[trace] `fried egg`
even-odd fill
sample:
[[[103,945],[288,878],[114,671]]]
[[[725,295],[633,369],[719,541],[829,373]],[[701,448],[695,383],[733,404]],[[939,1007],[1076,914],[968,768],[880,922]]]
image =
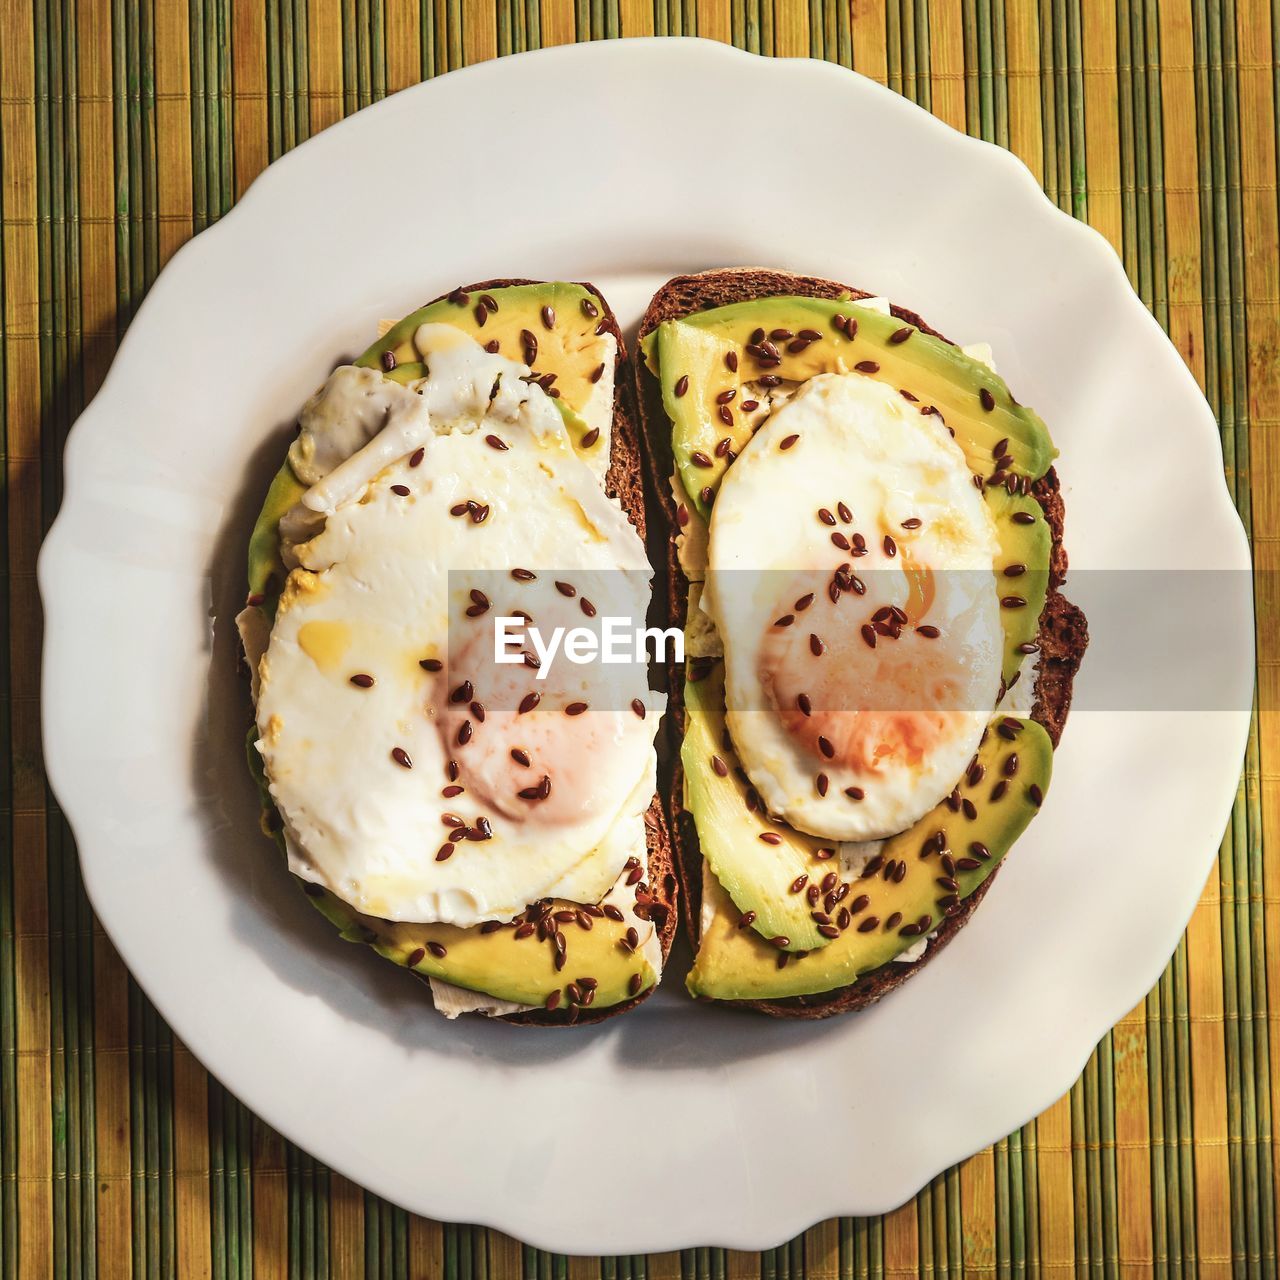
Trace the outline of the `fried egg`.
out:
[[[290,572],[258,672],[257,726],[270,793],[284,821],[291,868],[301,878],[322,885],[365,914],[395,921],[470,924],[509,919],[531,902],[552,895],[592,904],[607,894],[636,850],[638,823],[655,790],[653,740],[661,705],[647,690],[644,664],[607,667],[557,662],[549,672],[525,660],[522,650],[497,661],[494,619],[507,616],[518,634],[531,617],[545,635],[558,626],[592,627],[610,615],[644,619],[651,571],[637,533],[573,449],[559,412],[539,388],[521,381],[522,368],[452,331],[420,336],[419,346],[437,354],[423,385],[373,384],[362,370],[339,369],[308,409],[299,448],[311,487],[302,499]],[[325,423],[332,418],[343,438],[336,446]]]
[[[769,811],[802,831],[843,841],[878,839],[906,829],[948,794],[970,762],[999,692],[1001,647],[998,593],[991,566],[998,547],[994,525],[958,446],[938,417],[925,414],[886,384],[852,373],[815,376],[768,419],[724,476],[710,518],[707,578],[702,600],[725,644],[727,725],[743,766]]]

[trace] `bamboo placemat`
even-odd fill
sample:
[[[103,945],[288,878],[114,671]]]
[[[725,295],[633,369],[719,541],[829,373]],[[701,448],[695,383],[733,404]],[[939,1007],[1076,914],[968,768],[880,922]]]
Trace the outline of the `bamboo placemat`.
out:
[[[1280,855],[1265,840],[1280,829],[1280,638],[1271,576],[1258,576],[1261,710],[1220,857],[1182,944],[1156,988],[1101,1043],[1075,1087],[1037,1120],[937,1179],[909,1205],[880,1219],[829,1221],[763,1256],[702,1249],[679,1254],[565,1262],[487,1230],[418,1220],[365,1193],[285,1142],[206,1075],[136,989],[86,906],[73,845],[42,774],[38,719],[40,616],[33,570],[38,545],[60,502],[60,454],[67,428],[98,385],[134,309],[173,250],[224,213],[268,161],[348,113],[416,80],[513,50],[625,34],[703,34],[764,53],[826,57],[887,83],[952,124],[1017,152],[1060,206],[1097,227],[1119,251],[1133,283],[1201,382],[1220,422],[1228,480],[1263,571],[1280,568],[1280,324],[1277,284],[1276,93],[1280,6],[1260,0],[859,0],[840,6],[775,0],[442,0],[142,0],[0,0],[0,271],[4,303],[0,358],[7,508],[0,601],[11,635],[0,671],[0,753],[12,761],[4,783],[4,855],[0,862],[0,1277],[552,1277],[836,1277],[882,1275],[1275,1275],[1277,1202],[1273,1115],[1280,1102],[1280,1038],[1266,992],[1280,1009]]]

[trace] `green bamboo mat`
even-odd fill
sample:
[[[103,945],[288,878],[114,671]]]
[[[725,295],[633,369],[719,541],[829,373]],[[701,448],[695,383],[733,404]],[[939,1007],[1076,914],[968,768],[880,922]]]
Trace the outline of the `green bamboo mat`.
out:
[[[1119,251],[1133,283],[1201,382],[1221,424],[1227,476],[1262,570],[1280,565],[1280,323],[1277,282],[1276,99],[1280,4],[1244,0],[855,0],[840,6],[784,0],[448,0],[171,0],[0,0],[1,382],[6,494],[0,603],[11,639],[0,667],[0,753],[7,759],[0,886],[0,1277],[608,1277],[735,1277],[1276,1275],[1277,1193],[1272,1116],[1280,1100],[1276,1018],[1266,992],[1280,1005],[1280,868],[1264,837],[1280,828],[1275,574],[1259,575],[1259,670],[1262,700],[1230,826],[1195,918],[1158,986],[1102,1042],[1071,1092],[1032,1123],[935,1180],[910,1204],[884,1218],[833,1220],[762,1256],[704,1249],[646,1257],[566,1260],[531,1250],[495,1232],[418,1220],[364,1193],[281,1139],[206,1075],[134,986],[85,904],[73,844],[42,774],[38,725],[39,609],[33,573],[37,547],[60,501],[64,433],[100,381],[130,316],[163,263],[189,236],[223,215],[266,163],[328,124],[395,89],[485,57],[546,44],[636,34],[702,34],[764,53],[826,57],[883,81],[957,127],[1016,151],[1058,205],[1097,227]]]

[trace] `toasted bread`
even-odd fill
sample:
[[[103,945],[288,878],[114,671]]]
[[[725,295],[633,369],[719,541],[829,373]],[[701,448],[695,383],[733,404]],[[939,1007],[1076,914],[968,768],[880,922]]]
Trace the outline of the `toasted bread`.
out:
[[[616,498],[643,542],[646,534],[645,488],[641,472],[641,447],[631,379],[625,376],[626,354],[624,339],[609,303],[592,284],[582,284],[599,303],[602,327],[616,339],[615,384],[610,460],[604,486],[609,497]],[[668,956],[678,927],[678,876],[674,863],[673,845],[664,808],[656,794],[644,816],[648,863],[647,884],[651,901],[645,907],[658,935],[664,964]],[[536,1009],[500,1015],[494,1019],[522,1026],[553,1026],[588,1025],[631,1009],[650,994],[652,987],[633,998],[609,1007],[563,1005],[555,1011]],[[462,287],[462,294],[481,293],[505,287],[538,283],[527,279],[493,279]],[[431,301],[437,302],[460,292],[455,290]]]
[[[1085,615],[1060,593],[1068,565],[1063,540],[1064,506],[1056,473],[1052,468],[1031,488],[1052,533],[1049,589],[1039,628],[1040,656],[1032,715],[1046,730],[1056,749],[1069,712],[1074,677],[1089,641]],[[781,295],[859,299],[873,296],[865,291],[825,279],[760,268],[735,268],[678,276],[667,282],[652,298],[639,326],[641,339],[666,320],[744,300]],[[994,871],[929,938],[925,955],[915,962],[892,961],[860,976],[854,983],[823,993],[775,1000],[723,1001],[783,1018],[821,1018],[868,1007],[910,977],[939,953],[969,919],[994,880]],[[647,475],[655,511],[672,533],[677,529],[675,504],[668,481],[673,469],[671,424],[663,408],[657,381],[636,361],[634,372]],[[693,816],[682,808],[683,782],[677,753],[673,753],[674,764],[667,786],[676,862],[684,894],[686,928],[695,950],[699,940],[702,865]],[[673,536],[668,538],[665,561],[668,620],[682,626],[686,616],[688,584],[678,562]],[[683,731],[683,667],[673,663],[667,671],[674,722]],[[891,312],[906,324],[950,342],[914,313],[893,304]]]

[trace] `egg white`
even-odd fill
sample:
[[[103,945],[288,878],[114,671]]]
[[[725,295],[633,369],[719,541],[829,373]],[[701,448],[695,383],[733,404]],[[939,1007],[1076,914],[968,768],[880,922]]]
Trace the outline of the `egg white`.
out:
[[[545,628],[569,611],[584,624],[577,602],[555,592],[552,579],[593,582],[601,615],[612,607],[643,615],[651,570],[636,532],[572,448],[557,409],[539,390],[507,377],[511,396],[491,395],[480,347],[440,343],[441,367],[472,360],[471,390],[484,393],[481,409],[430,420],[427,432],[407,400],[399,411],[423,454],[416,465],[405,455],[369,474],[368,455],[381,465],[380,439],[363,428],[345,459],[309,450],[326,464],[302,504],[320,506],[321,530],[290,549],[298,565],[286,584],[258,676],[257,725],[271,795],[284,820],[294,873],[324,886],[364,913],[396,921],[465,924],[509,918],[530,902],[552,894],[583,902],[600,901],[635,851],[636,821],[654,794],[653,737],[661,707],[646,690],[644,666],[610,669],[611,697],[574,719],[563,712],[578,680],[586,690],[591,672],[559,663],[553,680],[538,684],[527,667],[490,669],[493,680],[523,681],[544,698],[535,712],[516,717],[512,683],[496,697],[477,689],[491,710],[464,746],[455,735],[466,706],[452,703],[448,694],[469,672],[424,670],[420,661],[488,651],[495,614],[525,608]],[[537,741],[562,784],[545,807],[502,794],[507,812],[477,799],[469,774],[502,788],[511,771],[510,746]],[[449,833],[442,816],[455,813],[471,824],[482,812],[492,823],[492,839],[459,842],[446,862],[435,857]],[[481,572],[494,608],[481,618],[466,619],[467,592],[458,571]],[[460,764],[462,795],[444,797],[450,759]],[[489,507],[483,522],[450,511],[470,500]],[[548,571],[529,584],[511,579],[516,566]],[[647,704],[644,720],[629,708],[633,695]],[[352,674],[373,676],[372,688],[353,686]],[[447,406],[425,387],[426,408]],[[342,394],[365,391],[353,377]]]

